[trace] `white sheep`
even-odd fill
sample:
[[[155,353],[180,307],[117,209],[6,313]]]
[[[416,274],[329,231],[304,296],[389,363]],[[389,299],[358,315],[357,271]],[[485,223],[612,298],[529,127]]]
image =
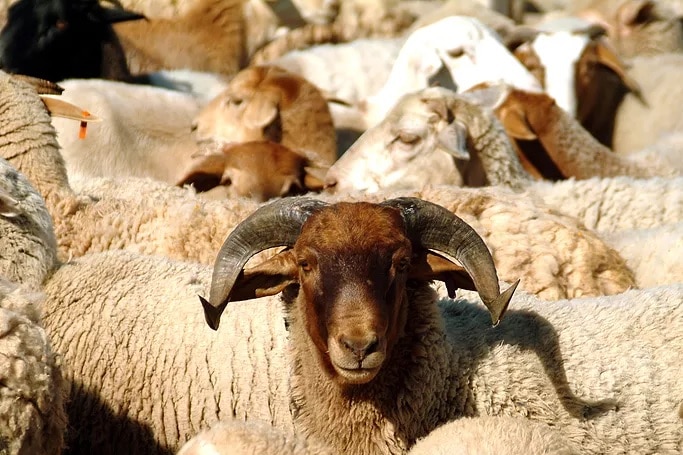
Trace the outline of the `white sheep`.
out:
[[[366,131],[328,171],[326,177],[327,185],[341,192],[353,189],[373,192],[383,188],[421,188],[427,185],[438,185],[443,184],[476,186],[501,184],[516,188],[523,188],[531,182],[532,178],[523,168],[500,122],[485,108],[460,96],[453,91],[442,87],[432,87],[404,95],[380,123]]]
[[[65,89],[60,98],[84,107],[104,121],[89,126],[87,136],[82,140],[78,133],[78,124],[68,119],[53,119],[63,157],[66,163],[68,175],[99,176],[129,176],[148,177],[175,184],[192,162],[191,155],[199,150],[191,132],[192,119],[199,112],[200,104],[196,98],[189,94],[167,89],[102,80],[91,79],[87,80],[68,80],[60,83]]]
[[[534,422],[524,418],[480,416],[482,417],[461,418],[445,424],[437,428],[416,443],[410,451],[408,455],[578,455],[579,451],[573,450],[566,442],[559,431],[545,424]]]
[[[211,263],[224,237],[243,219],[258,207],[254,201],[209,201],[198,199],[192,191],[145,180],[94,179],[74,180],[80,186],[78,194],[69,185],[50,122],[42,104],[31,89],[10,78],[0,79],[0,101],[10,114],[9,106],[14,106],[18,120],[14,124],[16,130],[2,136],[13,144],[0,148],[0,153],[26,174],[46,200],[55,225],[61,259],[112,249],[125,249],[148,254],[162,255],[176,259]],[[437,203],[447,204],[450,209],[474,223],[482,223],[476,228],[493,246],[494,255],[500,263],[503,277],[527,276],[522,285],[527,291],[537,293],[545,298],[556,298],[617,293],[634,285],[632,274],[617,255],[592,233],[576,223],[573,219],[549,213],[547,209],[517,198],[510,192],[494,193],[445,188],[438,191],[422,191],[422,197]],[[572,250],[556,244],[554,238],[567,238]],[[519,221],[514,223],[500,222],[511,217]],[[383,192],[371,197],[386,197]],[[42,132],[36,139],[35,130]],[[5,97],[14,102],[3,101]]]

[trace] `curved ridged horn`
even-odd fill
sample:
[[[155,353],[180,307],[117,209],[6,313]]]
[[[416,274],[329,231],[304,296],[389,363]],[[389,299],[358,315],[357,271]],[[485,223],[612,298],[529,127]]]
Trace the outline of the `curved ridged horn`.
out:
[[[218,253],[214,265],[209,300],[199,297],[203,307],[207,324],[216,331],[220,321],[220,316],[229,302],[232,289],[246,262],[254,255],[269,248],[294,245],[300,233],[302,225],[310,215],[328,204],[322,201],[309,198],[290,197],[281,199],[261,207],[239,224],[226,239]]]
[[[467,223],[445,208],[430,202],[415,198],[404,197],[385,201],[381,205],[398,208],[401,212],[405,221],[408,234],[412,241],[426,248],[443,253],[458,261],[466,270],[472,278],[476,288],[483,302],[489,310],[493,324],[496,325],[504,314],[512,296],[518,284],[519,280],[501,294],[497,275],[493,259],[482,238]]]

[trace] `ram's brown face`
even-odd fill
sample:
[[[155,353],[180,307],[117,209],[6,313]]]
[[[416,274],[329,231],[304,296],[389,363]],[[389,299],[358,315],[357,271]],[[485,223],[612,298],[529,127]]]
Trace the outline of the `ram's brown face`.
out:
[[[399,336],[405,323],[405,285],[409,269],[412,249],[398,212],[389,208],[364,212],[370,219],[351,224],[345,222],[347,205],[339,204],[335,209],[312,215],[306,223],[306,228],[293,249],[293,254],[297,264],[301,295],[296,304],[301,305],[307,331],[318,350],[324,369],[341,383],[358,384],[369,382],[376,376]],[[371,225],[375,229],[370,232],[362,227]]]

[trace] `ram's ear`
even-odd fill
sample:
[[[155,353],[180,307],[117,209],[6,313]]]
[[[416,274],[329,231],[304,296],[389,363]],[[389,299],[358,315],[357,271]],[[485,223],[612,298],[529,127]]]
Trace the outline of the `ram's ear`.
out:
[[[243,270],[238,277],[234,285],[230,294],[230,301],[246,300],[266,296],[274,295],[282,291],[289,285],[297,282],[298,276],[298,269],[296,260],[292,250],[284,250],[267,260],[253,267]]]
[[[245,107],[243,113],[242,120],[247,128],[252,129],[263,129],[272,123],[276,118],[278,114],[278,105],[272,100],[265,96],[254,96]]]
[[[0,216],[7,217],[14,217],[20,215],[21,212],[18,206],[18,202],[8,194],[2,189],[0,189]]]
[[[423,281],[429,281],[436,280],[444,282],[448,290],[448,294],[451,298],[455,297],[455,290],[459,289],[476,290],[473,280],[464,267],[445,258],[431,251],[423,251],[413,257],[411,263],[408,278]]]

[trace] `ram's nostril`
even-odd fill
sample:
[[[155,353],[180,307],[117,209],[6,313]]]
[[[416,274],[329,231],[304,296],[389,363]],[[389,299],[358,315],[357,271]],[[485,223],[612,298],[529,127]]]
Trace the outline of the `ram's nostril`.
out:
[[[377,350],[379,343],[378,337],[374,333],[361,337],[352,337],[342,336],[340,339],[341,344],[355,355],[360,361]]]

